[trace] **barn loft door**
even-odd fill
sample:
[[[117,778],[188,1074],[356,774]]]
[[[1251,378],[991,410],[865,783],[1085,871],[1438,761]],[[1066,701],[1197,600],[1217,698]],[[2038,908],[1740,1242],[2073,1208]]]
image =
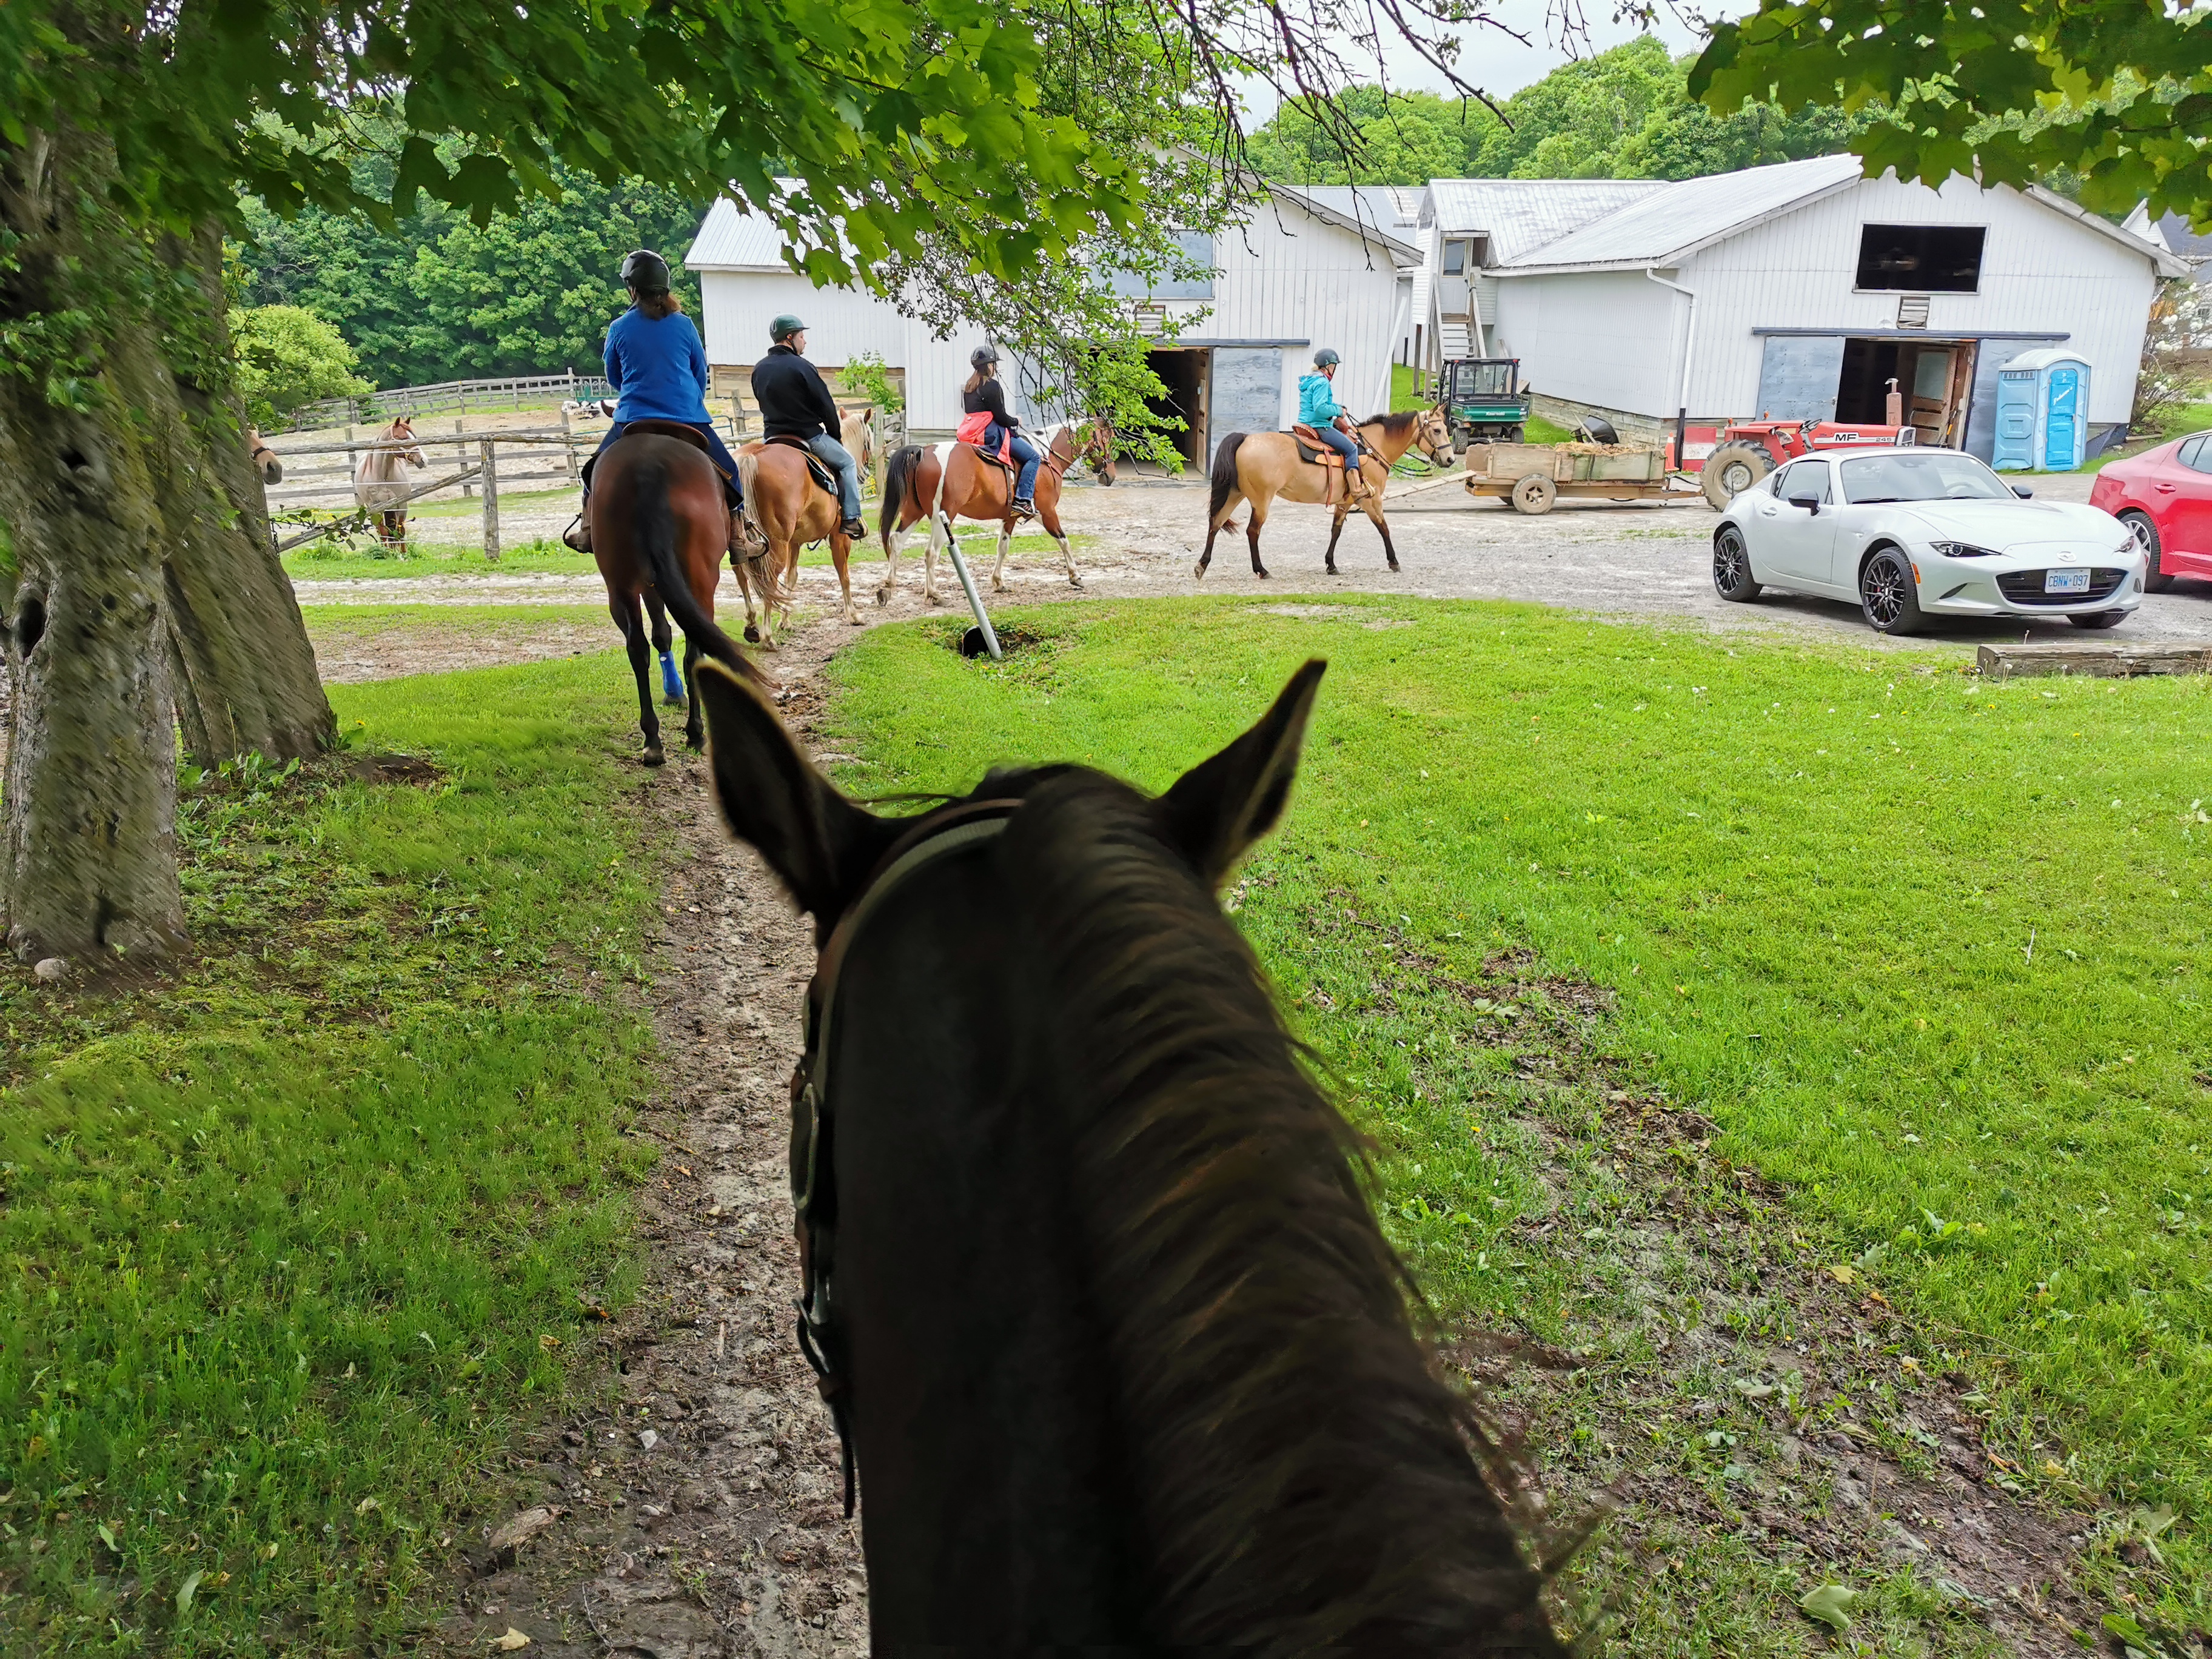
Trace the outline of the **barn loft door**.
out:
[[[1210,395],[1206,400],[1209,412],[1207,465],[1210,471],[1212,450],[1230,432],[1255,433],[1279,430],[1282,417],[1282,349],[1275,347],[1217,347],[1212,349]]]
[[[1834,419],[1844,362],[1845,341],[1843,336],[1775,336],[1766,337],[1755,413],[1761,417],[1777,420]]]

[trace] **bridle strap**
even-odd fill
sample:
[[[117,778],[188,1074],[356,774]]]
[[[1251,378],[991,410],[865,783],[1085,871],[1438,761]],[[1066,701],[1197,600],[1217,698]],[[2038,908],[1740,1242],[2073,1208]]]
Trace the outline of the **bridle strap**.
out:
[[[840,1437],[846,1517],[855,1512],[855,1468],[842,1351],[830,1288],[834,1252],[833,1231],[823,1214],[832,1191],[832,1170],[824,1151],[830,1126],[827,1072],[842,967],[863,926],[899,888],[921,871],[1001,835],[1021,801],[998,799],[968,802],[927,816],[889,849],[871,873],[860,896],[840,919],[821,951],[806,1002],[805,1048],[792,1079],[793,1129],[790,1152],[790,1176],[801,1257],[802,1295],[799,1302],[798,1340]]]

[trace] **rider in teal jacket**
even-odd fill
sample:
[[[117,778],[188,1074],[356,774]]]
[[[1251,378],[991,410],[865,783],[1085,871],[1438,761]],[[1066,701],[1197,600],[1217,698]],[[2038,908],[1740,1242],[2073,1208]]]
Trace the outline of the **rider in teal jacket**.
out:
[[[1356,439],[1351,434],[1349,413],[1334,398],[1333,379],[1341,361],[1338,353],[1325,348],[1315,355],[1315,371],[1300,378],[1299,421],[1345,457],[1345,473],[1349,497],[1355,499],[1367,493]]]

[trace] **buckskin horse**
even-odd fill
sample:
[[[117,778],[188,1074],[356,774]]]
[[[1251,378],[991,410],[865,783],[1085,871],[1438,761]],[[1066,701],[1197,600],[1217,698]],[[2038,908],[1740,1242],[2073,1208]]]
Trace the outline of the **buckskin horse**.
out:
[[[1547,1565],[1530,1560],[1498,1494],[1510,1466],[1468,1403],[1443,1381],[1408,1318],[1409,1280],[1364,1198],[1361,1143],[1304,1066],[1260,967],[1215,896],[1244,853],[1283,814],[1322,664],[1302,668],[1259,725],[1156,798],[1079,765],[994,771],[974,793],[912,817],[880,817],[848,800],[812,767],[757,690],[707,665],[699,676],[720,810],[814,918],[818,950],[793,1100],[791,1165],[801,1244],[800,1344],[820,1376],[860,1494],[874,1652],[1439,1652],[1564,1656],[1540,1601]]]
[[[696,430],[678,422],[636,421],[595,459],[590,503],[592,547],[614,621],[622,633],[638,690],[643,765],[659,766],[665,760],[649,674],[653,647],[644,611],[647,596],[655,596],[684,632],[684,682],[690,687],[685,739],[694,750],[702,747],[703,732],[695,667],[702,653],[746,680],[758,678],[738,648],[713,619],[714,600],[730,525],[723,484]]]
[[[409,416],[396,417],[362,453],[355,468],[354,483],[357,507],[377,515],[379,541],[398,546],[405,542],[407,514],[404,503],[410,489],[404,476],[405,469],[422,469],[428,464],[424,453],[416,443]]]
[[[1208,532],[1206,547],[1194,570],[1194,579],[1202,579],[1210,563],[1216,536],[1224,528],[1233,528],[1231,518],[1240,500],[1252,505],[1247,533],[1254,574],[1263,580],[1270,575],[1261,559],[1260,538],[1270,503],[1278,496],[1294,501],[1335,506],[1324,567],[1329,574],[1338,574],[1334,555],[1351,506],[1334,469],[1303,460],[1298,439],[1291,432],[1227,434],[1217,447],[1212,469]],[[1447,468],[1455,458],[1447,410],[1439,405],[1423,410],[1381,415],[1357,426],[1358,435],[1373,454],[1362,456],[1361,470],[1370,493],[1357,503],[1378,529],[1391,572],[1401,568],[1381,507],[1390,467],[1417,443],[1431,464]]]
[[[992,580],[994,592],[1006,590],[1003,573],[1016,527],[1011,507],[1012,477],[968,444],[952,443],[930,447],[906,446],[893,454],[887,471],[878,526],[888,567],[876,596],[878,606],[887,605],[895,588],[903,532],[927,515],[932,522],[925,562],[925,601],[940,603],[933,584],[934,557],[942,538],[951,540],[953,518],[1000,524],[1000,532]],[[1051,431],[1036,483],[1035,501],[1040,523],[1058,544],[1072,587],[1084,586],[1057,511],[1066,471],[1079,460],[1090,466],[1103,485],[1115,483],[1114,428],[1102,416],[1081,425],[1062,424]]]

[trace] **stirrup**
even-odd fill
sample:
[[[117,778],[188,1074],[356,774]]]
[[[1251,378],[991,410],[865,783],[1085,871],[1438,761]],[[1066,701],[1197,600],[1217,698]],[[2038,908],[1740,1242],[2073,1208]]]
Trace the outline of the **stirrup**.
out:
[[[1038,514],[1033,498],[1024,497],[1016,497],[1011,501],[1010,511],[1014,517],[1024,520],[1034,520]]]
[[[560,538],[564,544],[579,552],[588,553],[592,551],[589,524],[584,513],[580,512],[576,519],[567,530],[563,532]]]

